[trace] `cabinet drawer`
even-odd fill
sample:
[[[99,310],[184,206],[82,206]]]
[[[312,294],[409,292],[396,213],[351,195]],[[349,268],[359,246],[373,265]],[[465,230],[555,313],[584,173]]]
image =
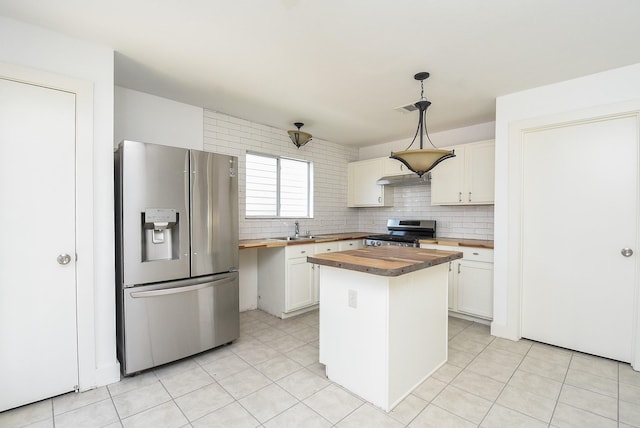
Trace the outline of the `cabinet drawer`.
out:
[[[325,243],[319,243],[315,244],[315,254],[325,253],[330,252],[338,251],[339,249],[339,242],[327,242]]]
[[[463,259],[477,261],[493,263],[493,250],[485,248],[465,247],[459,247],[463,252]]]
[[[364,240],[361,239],[357,240],[352,240],[340,241],[339,244],[339,250],[342,251],[359,249],[363,247],[363,241]]]
[[[299,257],[305,257],[314,255],[314,245],[290,245],[286,247],[286,257],[287,259]]]

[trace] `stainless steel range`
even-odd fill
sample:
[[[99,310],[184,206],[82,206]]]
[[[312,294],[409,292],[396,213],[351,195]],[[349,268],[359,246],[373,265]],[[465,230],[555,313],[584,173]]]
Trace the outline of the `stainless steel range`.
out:
[[[365,241],[365,245],[370,246],[379,246],[388,245],[408,247],[419,247],[419,240],[422,239],[434,238],[436,233],[436,220],[410,220],[388,219],[387,225],[388,234],[374,235],[368,236]]]

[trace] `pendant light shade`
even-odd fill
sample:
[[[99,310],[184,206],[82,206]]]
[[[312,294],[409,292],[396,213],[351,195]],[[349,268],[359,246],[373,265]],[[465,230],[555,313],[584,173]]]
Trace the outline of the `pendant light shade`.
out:
[[[420,72],[413,77],[421,82],[421,99],[413,105],[419,110],[419,120],[417,130],[411,143],[405,151],[392,152],[390,158],[395,159],[401,162],[420,177],[432,169],[441,162],[449,158],[455,157],[454,151],[450,150],[437,149],[430,140],[426,125],[426,110],[432,104],[424,97],[423,88],[423,81],[429,77],[429,72]],[[423,134],[426,136],[433,149],[423,149]],[[419,139],[420,149],[409,150],[419,134]]]
[[[299,148],[311,141],[312,135],[306,132],[301,131],[300,128],[305,124],[300,122],[293,123],[297,128],[297,130],[289,130],[288,133],[294,145]]]

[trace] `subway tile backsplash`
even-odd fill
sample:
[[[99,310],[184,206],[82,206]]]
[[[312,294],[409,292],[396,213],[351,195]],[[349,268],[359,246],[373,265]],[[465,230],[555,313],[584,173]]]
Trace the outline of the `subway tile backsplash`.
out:
[[[394,203],[393,207],[359,208],[347,208],[347,164],[358,159],[358,148],[345,146],[314,138],[309,144],[298,149],[292,144],[286,131],[204,109],[204,150],[237,156],[239,160],[239,185],[240,239],[280,236],[293,233],[295,219],[245,219],[245,155],[247,151],[284,156],[312,161],[314,168],[314,219],[298,219],[302,233],[308,230],[315,234],[360,231],[378,233],[385,233],[387,218],[414,219],[435,219],[437,223],[437,236],[442,237],[453,237],[471,239],[493,239],[494,206],[430,206],[431,185],[399,186],[394,188]]]

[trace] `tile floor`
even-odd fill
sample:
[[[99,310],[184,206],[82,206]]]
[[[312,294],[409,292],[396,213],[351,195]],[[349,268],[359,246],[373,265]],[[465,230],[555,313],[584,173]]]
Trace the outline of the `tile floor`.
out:
[[[258,310],[241,313],[241,338],[231,345],[144,373],[92,391],[67,394],[0,414],[0,427],[224,427],[231,428],[256,427],[540,427],[640,427],[640,373],[633,371],[629,365],[528,341],[513,342],[490,336],[488,326],[453,318],[449,320],[449,361],[422,384],[390,413],[385,413],[326,379],[322,365],[318,363],[318,311],[303,315],[282,321]]]

